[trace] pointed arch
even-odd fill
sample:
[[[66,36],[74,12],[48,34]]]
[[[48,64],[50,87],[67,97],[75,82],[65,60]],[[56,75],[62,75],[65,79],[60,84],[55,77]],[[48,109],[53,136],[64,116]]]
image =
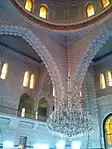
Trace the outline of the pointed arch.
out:
[[[95,56],[100,50],[103,46],[107,44],[107,41],[111,40],[112,34],[112,28],[105,28],[100,31],[102,32],[100,32],[95,36],[93,40],[92,39],[88,45],[87,43],[87,47],[84,49],[82,49],[84,53],[80,58],[80,60],[77,65],[76,67],[76,64],[73,70],[72,79],[73,85],[74,87],[76,83],[80,85],[82,85],[83,81],[89,66]]]
[[[27,70],[24,74],[23,85],[24,87],[28,87],[29,85],[30,74]]]
[[[62,98],[64,94],[65,90],[63,86],[64,83],[62,78],[61,73],[56,62],[55,61],[52,55],[48,49],[33,32],[30,30],[21,26],[7,25],[0,25],[0,35],[10,35],[22,37],[38,54],[43,61],[44,64],[48,71],[51,78],[53,84],[55,85],[57,93],[57,98],[63,99]]]
[[[42,18],[47,19],[48,10],[48,6],[45,4],[41,4],[40,9],[39,16]]]
[[[38,116],[40,120],[46,120],[47,116],[48,108],[48,104],[46,99],[44,98],[43,98],[39,100],[38,109]]]
[[[112,86],[112,75],[110,71],[107,71],[106,74],[106,81],[108,86]]]
[[[26,0],[25,3],[25,9],[30,12],[32,11],[33,7],[33,1],[31,0]]]
[[[8,70],[8,63],[5,63],[2,68],[1,73],[1,79],[6,79],[7,78]]]
[[[94,5],[91,3],[89,4],[87,4],[86,9],[87,17],[90,17],[94,15],[95,13]]]
[[[103,9],[109,6],[110,4],[110,0],[101,0],[102,5]]]
[[[104,139],[105,148],[112,148],[112,113],[108,115],[104,120],[103,125]]]
[[[18,116],[22,117],[26,117],[33,118],[33,112],[34,102],[32,97],[25,93],[21,95],[18,107]]]
[[[32,74],[30,80],[30,89],[34,89],[35,88],[36,80],[36,75],[34,74]]]
[[[106,87],[104,74],[102,72],[100,75],[100,87],[101,89],[105,89]]]

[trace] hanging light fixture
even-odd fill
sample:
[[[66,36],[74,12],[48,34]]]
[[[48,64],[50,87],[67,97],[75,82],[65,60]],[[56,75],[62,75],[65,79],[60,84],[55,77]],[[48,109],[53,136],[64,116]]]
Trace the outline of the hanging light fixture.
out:
[[[64,104],[59,104],[59,102],[57,102],[56,96],[54,96],[55,104],[55,109],[51,114],[47,121],[48,126],[48,130],[53,134],[58,136],[62,138],[70,141],[74,139],[73,138],[81,136],[85,133],[88,132],[92,132],[93,130],[93,125],[91,119],[92,118],[88,115],[88,111],[86,111],[83,109],[82,100],[82,96],[80,96],[80,88],[78,88],[78,84],[76,84],[74,90],[71,83],[71,81],[70,72],[68,75],[68,85],[67,100],[62,99]]]

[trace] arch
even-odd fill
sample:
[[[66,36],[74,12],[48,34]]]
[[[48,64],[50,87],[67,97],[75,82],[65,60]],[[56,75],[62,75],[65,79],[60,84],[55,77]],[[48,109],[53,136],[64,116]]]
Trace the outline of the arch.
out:
[[[27,41],[38,54],[43,61],[43,62],[45,65],[47,69],[47,71],[48,71],[52,81],[52,84],[55,85],[57,93],[57,98],[62,99],[64,98],[64,94],[65,90],[63,86],[63,81],[60,74],[58,67],[51,54],[48,49],[44,46],[38,37],[36,36],[35,35],[32,31],[26,28],[20,26],[6,25],[0,25],[0,35],[10,35],[19,36],[26,40],[26,43]]]
[[[112,75],[110,71],[107,71],[106,74],[106,81],[108,86],[112,86]]]
[[[107,148],[112,147],[112,113],[108,114],[110,115],[107,115],[103,122],[103,128],[104,138],[104,142],[105,148]]]
[[[95,13],[94,5],[92,3],[88,3],[90,4],[87,4],[86,9],[87,17],[90,17],[94,15]]]
[[[100,87],[101,89],[105,89],[106,87],[105,78],[103,73],[101,73],[100,76]]]
[[[110,4],[110,0],[101,0],[102,5],[103,9],[109,6]]]
[[[31,97],[27,94],[25,93],[21,95],[19,104],[18,109],[18,116],[24,117],[28,117],[33,118],[33,114],[32,116],[33,112],[34,102],[32,97]]]
[[[4,63],[1,71],[1,75],[0,78],[2,79],[6,79],[7,78],[8,70],[8,63],[5,63],[5,65]]]
[[[112,38],[112,30],[110,27],[109,29],[105,28],[104,28],[101,33],[90,42],[84,51],[84,54],[83,54],[81,58],[80,56],[80,60],[77,65],[76,69],[73,70],[75,70],[72,75],[72,79],[73,85],[74,87],[76,83],[82,85],[84,78],[86,74],[88,68],[92,60],[97,53],[107,42],[110,38],[111,36]]]
[[[46,99],[44,98],[43,98],[39,100],[38,107],[38,118],[41,120],[46,120],[48,111],[48,104]]]
[[[30,89],[34,89],[35,87],[35,85],[36,81],[35,83],[36,79],[36,75],[34,74],[32,74],[30,80]]]
[[[41,4],[40,9],[39,16],[42,18],[47,19],[48,10],[48,6],[45,4]]]
[[[30,12],[32,12],[33,6],[33,1],[31,0],[26,0],[25,3],[25,9]]]
[[[30,74],[27,70],[24,74],[23,85],[24,87],[28,87],[29,85]]]

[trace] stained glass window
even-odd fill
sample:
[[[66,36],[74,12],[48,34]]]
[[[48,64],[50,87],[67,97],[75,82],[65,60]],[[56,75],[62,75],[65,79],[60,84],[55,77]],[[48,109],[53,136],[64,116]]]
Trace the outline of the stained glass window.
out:
[[[8,65],[9,64],[5,63],[2,68],[1,75],[1,79],[6,79],[8,72]]]
[[[104,75],[102,72],[100,75],[100,88],[102,89],[106,88],[105,80]]]
[[[30,12],[31,12],[33,7],[33,3],[32,0],[26,0],[25,7],[25,9],[29,11]]]
[[[112,86],[112,76],[110,71],[107,71],[106,74],[107,85],[110,86]]]
[[[30,80],[30,88],[33,89],[35,88],[35,80],[36,78],[35,74],[32,74]]]
[[[30,75],[28,71],[26,71],[24,75],[23,85],[24,87],[28,87],[29,85],[29,79]]]
[[[42,18],[46,19],[47,17],[48,8],[47,5],[41,5],[40,7],[40,11],[39,16]]]
[[[103,9],[104,8],[105,8],[109,6],[110,4],[110,0],[102,0]]]
[[[86,8],[87,10],[86,9],[87,13],[87,16],[90,17],[94,15],[95,13],[94,6],[92,4],[88,4]]]
[[[106,139],[106,143],[109,148],[111,147],[112,149],[112,116],[111,116],[106,120],[105,125],[105,131]]]

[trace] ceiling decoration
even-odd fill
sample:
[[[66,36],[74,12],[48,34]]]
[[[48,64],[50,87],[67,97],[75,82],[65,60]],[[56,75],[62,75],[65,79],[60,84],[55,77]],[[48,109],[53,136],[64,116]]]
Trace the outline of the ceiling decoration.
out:
[[[41,18],[37,16],[35,16],[35,14],[27,12],[22,5],[18,4],[20,3],[16,1],[18,0],[11,0],[12,4],[26,17],[30,20],[41,26],[43,26],[51,29],[58,30],[64,30],[62,31],[69,30],[80,29],[90,25],[94,24],[104,18],[109,14],[112,12],[112,5],[109,6],[108,9],[106,9],[102,11],[96,15],[87,19],[87,18],[81,21],[73,23],[69,22],[69,23],[64,22],[66,23],[61,22],[63,23],[57,23],[47,20]]]
[[[51,114],[47,122],[48,124],[48,130],[53,134],[67,140],[68,141],[72,141],[74,138],[79,137],[87,133],[89,133],[93,131],[93,124],[87,110],[83,109],[83,104],[80,102],[82,101],[81,98],[82,98],[80,92],[81,91],[79,85],[77,84],[75,84],[75,88],[72,87],[71,78],[69,73],[68,75],[68,84],[67,99],[62,99],[59,103],[54,93],[55,105],[55,109]],[[64,98],[66,96],[65,94]]]

